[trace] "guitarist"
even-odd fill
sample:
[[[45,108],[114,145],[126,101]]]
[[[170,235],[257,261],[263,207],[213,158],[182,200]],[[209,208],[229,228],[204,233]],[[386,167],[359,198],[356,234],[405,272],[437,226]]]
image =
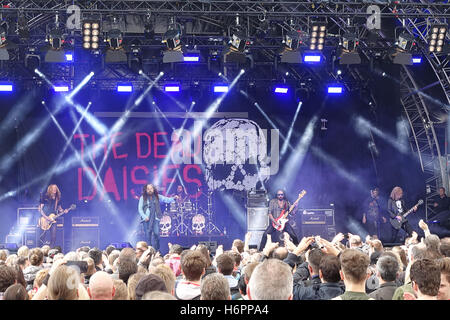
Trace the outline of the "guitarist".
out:
[[[53,213],[58,214],[63,211],[60,200],[61,200],[61,192],[56,184],[52,184],[48,186],[47,191],[44,195],[41,194],[39,209],[40,215],[50,222],[53,222],[53,220],[47,216]],[[41,233],[39,239],[43,246],[45,243],[45,236],[48,231],[50,234],[50,247],[54,247],[56,240],[56,223],[53,223],[49,230],[44,230],[41,229]]]
[[[272,199],[269,203],[268,215],[269,217],[269,226],[265,231],[262,237],[259,249],[261,250],[264,248],[267,240],[267,235],[270,234],[274,243],[278,240],[280,235],[286,231],[292,239],[294,244],[298,245],[298,239],[291,225],[288,223],[285,224],[285,228],[280,232],[275,229],[272,224],[273,223],[277,225],[276,219],[284,212],[282,211],[288,211],[291,205],[289,201],[285,198],[285,194],[283,190],[279,189],[276,193],[276,198]]]
[[[388,207],[387,209],[392,219],[396,219],[401,221],[403,215],[407,210],[403,196],[403,191],[400,187],[396,186],[391,192],[390,197],[388,201]],[[407,220],[401,224],[401,228],[407,233],[409,237],[412,236],[413,229]],[[395,242],[399,230],[393,228],[392,233],[391,242]],[[417,211],[417,205],[413,208],[414,212]]]

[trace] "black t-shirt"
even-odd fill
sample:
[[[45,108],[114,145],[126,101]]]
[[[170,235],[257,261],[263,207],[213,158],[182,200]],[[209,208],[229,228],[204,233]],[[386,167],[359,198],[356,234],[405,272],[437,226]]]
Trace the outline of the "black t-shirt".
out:
[[[45,214],[48,215],[52,213],[53,213],[57,214],[57,210],[61,207],[60,203],[60,199],[56,205],[56,198],[54,199],[51,198],[46,195],[42,195],[40,200],[40,204],[44,204],[43,208],[42,209]],[[56,206],[57,204],[57,208]]]
[[[450,198],[445,195],[443,196],[445,197],[441,198],[440,195],[436,201],[436,202],[438,205],[435,209],[436,212],[439,213],[446,210],[449,210],[450,202]]]

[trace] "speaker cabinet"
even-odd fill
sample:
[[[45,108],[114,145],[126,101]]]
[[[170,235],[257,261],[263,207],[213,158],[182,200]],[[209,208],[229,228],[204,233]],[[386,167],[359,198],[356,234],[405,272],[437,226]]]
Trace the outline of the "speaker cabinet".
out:
[[[23,245],[25,245],[30,248],[40,247],[43,245],[39,245],[38,241],[40,232],[40,229],[39,229],[34,226],[30,227],[27,227],[24,232],[23,235]]]
[[[249,231],[254,230],[264,230],[268,227],[269,223],[268,212],[268,207],[261,207],[257,208],[247,208],[247,228]]]
[[[86,246],[91,248],[96,247],[100,247],[99,217],[72,217],[72,250],[75,250],[81,247]]]

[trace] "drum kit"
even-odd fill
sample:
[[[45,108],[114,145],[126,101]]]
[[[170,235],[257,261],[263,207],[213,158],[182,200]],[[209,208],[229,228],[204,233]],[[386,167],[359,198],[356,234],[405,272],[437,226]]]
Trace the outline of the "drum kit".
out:
[[[207,210],[203,209],[198,202],[199,198],[198,196],[193,203],[187,198],[183,200],[177,200],[167,205],[160,221],[160,235],[163,237],[173,236],[204,235],[220,234],[221,232],[219,228],[214,224],[213,215],[212,191],[206,195],[202,192],[201,194],[207,197]]]

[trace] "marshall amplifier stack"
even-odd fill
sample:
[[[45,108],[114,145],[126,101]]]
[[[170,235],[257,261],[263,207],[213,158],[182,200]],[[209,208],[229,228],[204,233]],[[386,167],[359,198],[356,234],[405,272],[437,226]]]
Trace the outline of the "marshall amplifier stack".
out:
[[[268,213],[268,196],[266,190],[252,190],[247,193],[247,231],[251,233],[251,237],[249,243],[250,246],[259,246],[262,236],[264,232],[268,226],[269,222]]]
[[[301,235],[304,237],[309,236],[313,236],[318,235],[327,240],[331,241],[336,234],[334,215],[334,208],[328,208],[326,209],[304,209],[303,212],[298,212],[296,217],[302,221],[297,221],[297,226],[301,226]]]
[[[99,217],[72,217],[72,250],[75,250],[80,247],[87,246],[91,248],[100,246],[99,221]]]

